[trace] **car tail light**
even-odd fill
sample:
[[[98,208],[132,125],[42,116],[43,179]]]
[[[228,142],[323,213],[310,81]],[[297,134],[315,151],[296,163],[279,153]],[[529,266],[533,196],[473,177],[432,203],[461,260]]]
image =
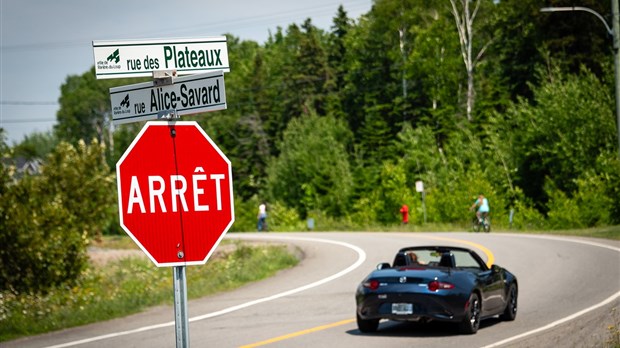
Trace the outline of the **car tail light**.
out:
[[[431,291],[445,290],[449,290],[454,288],[454,285],[450,283],[437,281],[438,280],[433,280],[435,281],[431,281],[428,285],[428,289]]]
[[[379,281],[375,280],[371,280],[363,283],[363,286],[371,290],[377,290],[379,286]]]

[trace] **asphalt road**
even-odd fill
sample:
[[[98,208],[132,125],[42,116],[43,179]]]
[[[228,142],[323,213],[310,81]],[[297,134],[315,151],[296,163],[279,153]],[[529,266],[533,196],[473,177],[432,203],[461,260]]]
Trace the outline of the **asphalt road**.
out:
[[[237,290],[189,302],[189,334],[191,347],[356,347],[365,346],[388,347],[512,347],[523,346],[544,347],[570,344],[584,328],[588,327],[584,345],[592,341],[604,342],[611,308],[620,306],[620,242],[614,241],[511,234],[438,233],[303,233],[230,234],[225,237],[286,242],[298,247],[303,253],[303,259],[297,267],[281,272],[275,277],[245,286]],[[354,292],[359,283],[378,262],[391,262],[394,254],[400,247],[427,244],[457,245],[473,248],[485,259],[505,267],[517,275],[520,285],[518,318],[513,322],[503,322],[493,319],[484,321],[476,335],[459,335],[453,327],[445,324],[416,325],[382,321],[376,334],[361,334],[356,327]],[[8,342],[0,343],[0,347],[175,347],[172,288],[170,306],[157,307],[138,315]]]

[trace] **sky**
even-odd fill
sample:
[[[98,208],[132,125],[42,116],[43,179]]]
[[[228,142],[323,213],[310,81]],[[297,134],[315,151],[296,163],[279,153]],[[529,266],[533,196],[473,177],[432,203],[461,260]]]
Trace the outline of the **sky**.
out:
[[[372,0],[316,0],[308,1],[286,0],[227,0],[223,1],[199,0],[162,1],[112,0],[95,1],[81,0],[0,0],[0,128],[4,128],[9,146],[19,142],[32,132],[46,132],[52,129],[56,121],[61,86],[69,75],[81,75],[89,70],[94,64],[92,41],[109,40],[172,38],[204,38],[229,33],[242,40],[252,40],[262,44],[281,26],[284,30],[292,23],[301,24],[307,18],[311,18],[313,25],[329,31],[338,6],[342,5],[350,18],[357,19],[371,10]]]

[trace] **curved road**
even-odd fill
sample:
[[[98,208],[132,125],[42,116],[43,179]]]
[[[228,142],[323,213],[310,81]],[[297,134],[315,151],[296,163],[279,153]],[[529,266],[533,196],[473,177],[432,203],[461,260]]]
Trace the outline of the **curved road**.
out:
[[[297,267],[281,272],[275,277],[245,286],[237,290],[189,302],[191,347],[357,347],[366,345],[385,347],[420,346],[429,347],[483,347],[554,346],[569,334],[589,323],[605,332],[607,324],[599,319],[620,304],[620,242],[614,241],[511,234],[435,233],[280,233],[274,234],[230,233],[226,239],[244,239],[290,243],[302,251],[305,256]],[[517,275],[520,287],[518,316],[514,322],[503,322],[492,319],[484,322],[476,335],[459,335],[451,326],[432,324],[420,326],[405,323],[381,322],[378,334],[361,334],[356,327],[354,293],[358,283],[381,261],[391,262],[394,254],[400,247],[425,244],[457,245],[472,248],[489,261],[503,266]],[[1,347],[175,347],[174,314],[171,306],[160,306],[138,315],[8,342],[0,343]]]

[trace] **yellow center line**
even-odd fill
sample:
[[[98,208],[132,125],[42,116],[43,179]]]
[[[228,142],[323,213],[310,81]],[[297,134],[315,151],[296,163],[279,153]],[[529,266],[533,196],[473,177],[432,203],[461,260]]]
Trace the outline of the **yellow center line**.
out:
[[[266,340],[259,342],[247,345],[242,346],[239,348],[248,348],[257,347],[273,343],[284,340],[303,335],[315,332],[320,331],[339,326],[351,323],[357,319],[348,319],[337,322],[308,329],[284,335]]]

